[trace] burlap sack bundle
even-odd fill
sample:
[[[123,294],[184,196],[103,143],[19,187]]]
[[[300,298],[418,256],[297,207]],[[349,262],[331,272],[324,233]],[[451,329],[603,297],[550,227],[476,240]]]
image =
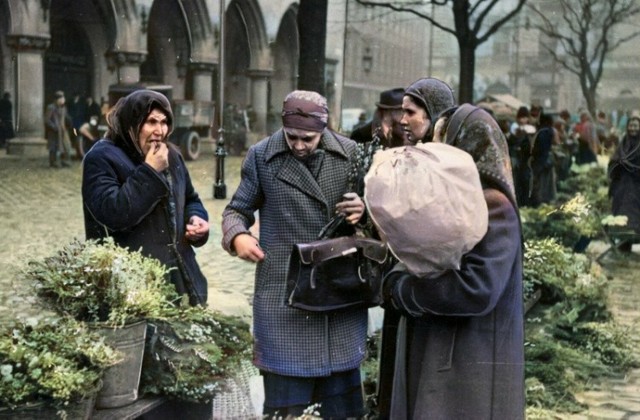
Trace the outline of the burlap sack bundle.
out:
[[[365,200],[369,214],[383,239],[393,253],[413,275],[424,277],[449,269],[459,269],[462,256],[476,245],[486,233],[488,226],[488,211],[476,165],[469,154],[455,147],[441,143],[427,143],[384,150],[376,153],[370,169],[365,177]]]

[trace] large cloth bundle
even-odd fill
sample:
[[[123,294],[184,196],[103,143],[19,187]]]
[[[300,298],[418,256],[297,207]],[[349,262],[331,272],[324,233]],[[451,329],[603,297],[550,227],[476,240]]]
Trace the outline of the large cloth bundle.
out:
[[[378,151],[365,178],[365,200],[370,216],[380,235],[393,253],[406,267],[408,271],[417,276],[424,277],[449,269],[459,269],[462,256],[476,245],[486,233],[488,225],[488,211],[476,165],[469,154],[455,147],[441,143],[427,143]]]

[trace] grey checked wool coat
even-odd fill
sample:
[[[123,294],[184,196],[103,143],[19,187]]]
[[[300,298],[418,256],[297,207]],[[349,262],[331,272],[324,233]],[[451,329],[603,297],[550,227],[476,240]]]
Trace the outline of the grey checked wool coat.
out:
[[[282,375],[308,377],[326,376],[332,373],[358,368],[364,357],[367,326],[367,309],[344,311],[326,315],[289,308],[286,302],[286,277],[289,257],[294,243],[314,241],[322,228],[335,213],[335,206],[349,187],[350,158],[355,152],[355,142],[327,130],[323,132],[318,152],[325,155],[316,180],[303,162],[292,156],[281,129],[250,148],[243,164],[240,185],[223,213],[223,248],[233,254],[231,246],[234,237],[241,233],[247,233],[255,221],[255,210],[259,211],[260,244],[266,255],[264,260],[257,264],[253,308],[254,338],[254,364],[260,369]]]

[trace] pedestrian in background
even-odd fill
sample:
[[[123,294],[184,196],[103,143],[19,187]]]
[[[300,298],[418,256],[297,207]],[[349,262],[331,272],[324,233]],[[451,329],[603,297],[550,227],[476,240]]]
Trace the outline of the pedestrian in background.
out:
[[[71,101],[68,105],[68,111],[71,118],[73,127],[71,139],[72,146],[75,152],[74,158],[80,160],[83,158],[82,145],[82,137],[80,133],[80,128],[87,118],[87,108],[85,100],[80,93],[76,93]]]
[[[582,111],[580,114],[580,121],[574,126],[574,134],[577,138],[578,146],[575,162],[580,165],[587,164],[597,163],[597,157],[599,146],[595,126],[592,120],[591,114],[587,111]]]
[[[552,150],[554,145],[559,144],[560,140],[553,125],[553,118],[547,114],[541,114],[539,120],[540,127],[534,137],[529,164],[531,168],[532,183],[529,205],[536,207],[542,204],[550,203],[555,199],[556,193],[556,183],[555,162]]]
[[[436,124],[434,140],[440,138],[446,143],[468,152],[476,163],[489,212],[489,228],[482,240],[462,258],[459,269],[450,269],[425,277],[417,277],[399,267],[386,276],[383,283],[385,305],[401,312],[403,316],[399,326],[390,418],[397,419],[431,418],[436,419],[523,419],[525,411],[524,374],[524,333],[522,271],[522,236],[506,141],[495,120],[482,109],[467,104],[444,112]]]
[[[95,117],[99,120],[102,114],[100,105],[94,101],[93,97],[87,96],[85,100],[86,102],[85,109],[86,107],[83,123],[90,122],[91,117]]]
[[[516,116],[516,120],[512,123],[509,135],[507,137],[508,148],[511,162],[512,174],[515,190],[517,203],[520,207],[530,205],[529,201],[531,184],[531,169],[529,163],[531,152],[532,138],[537,129],[530,123],[530,115],[527,106],[521,106],[518,110]]]
[[[207,304],[207,282],[198,265],[193,247],[205,245],[209,235],[208,214],[193,186],[184,161],[177,148],[167,141],[173,127],[173,114],[168,99],[160,93],[148,90],[138,90],[119,100],[107,117],[108,129],[104,139],[97,142],[83,160],[82,191],[86,239],[100,239],[110,235],[118,245],[135,250],[141,250],[144,255],[157,259],[168,268],[171,281],[180,295],[187,295],[191,305]]]
[[[45,125],[45,137],[47,140],[49,155],[49,167],[66,167],[70,166],[70,158],[71,148],[70,135],[73,129],[73,124],[65,104],[65,96],[63,91],[56,91],[54,95],[54,101],[47,106],[44,117]]]
[[[11,100],[11,95],[9,92],[5,92],[0,100],[0,148],[6,147],[7,141],[15,136],[13,122],[13,108]]]
[[[359,143],[364,143],[373,141],[376,136],[380,141],[382,147],[396,147],[404,144],[405,140],[405,135],[400,122],[402,115],[402,98],[404,94],[404,88],[394,88],[380,93],[379,102],[376,103],[376,110],[372,120],[357,128],[352,131],[350,138]]]
[[[358,222],[364,211],[364,204],[357,194],[349,191],[349,175],[356,148],[355,142],[327,129],[328,111],[326,99],[315,92],[298,90],[288,94],[284,100],[282,111],[282,128],[250,148],[243,162],[241,181],[236,192],[223,212],[223,248],[233,255],[257,263],[253,304],[254,362],[263,376],[265,395],[263,416],[283,418],[298,417],[310,405],[320,403],[318,410],[323,418],[361,417],[364,413],[363,393],[359,368],[366,354],[367,308],[350,309],[332,313],[308,312],[288,307],[285,296],[288,261],[294,244],[310,242],[316,239],[321,230],[337,212],[343,214],[351,225]],[[256,210],[259,218],[260,233],[257,239],[249,229],[256,221]]]
[[[355,190],[360,196],[364,196],[364,178],[373,160],[373,156],[378,150],[410,144],[401,123],[402,115],[402,99],[404,95],[404,88],[395,88],[380,93],[380,98],[376,105],[376,110],[371,121],[352,132],[350,137],[358,143],[357,158],[354,164],[354,171],[356,180]],[[372,222],[367,221],[367,229],[372,229]]]
[[[628,120],[625,134],[612,156],[608,165],[609,195],[612,201],[612,214],[617,215],[623,215],[628,217],[627,226],[640,235],[640,117],[632,116]],[[633,242],[625,241],[619,245],[619,249],[624,252],[631,252]]]

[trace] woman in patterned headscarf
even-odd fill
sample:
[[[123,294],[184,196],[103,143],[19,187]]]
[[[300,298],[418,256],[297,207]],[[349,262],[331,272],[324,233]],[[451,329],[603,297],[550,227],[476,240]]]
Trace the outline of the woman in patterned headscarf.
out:
[[[400,326],[390,417],[411,419],[426,415],[430,418],[524,419],[524,335],[522,277],[522,236],[506,141],[496,121],[484,110],[467,104],[444,111],[435,125],[434,141],[443,141],[469,153],[476,162],[489,212],[489,228],[483,239],[469,252],[463,256],[459,269],[453,269],[425,278],[420,278],[403,271],[392,271],[384,280],[385,303],[404,313]]]
[[[610,180],[609,195],[612,200],[612,214],[617,215],[626,215],[628,219],[628,226],[634,229],[640,235],[640,117],[634,116],[629,119],[624,137],[611,158],[608,168],[608,175]],[[632,242],[625,242],[619,245],[620,251],[631,252]]]
[[[416,80],[405,90],[402,102],[403,115],[400,123],[404,131],[407,142],[414,145],[419,142],[427,142],[431,140],[433,122],[440,112],[454,106],[455,100],[452,90],[445,82],[435,78],[428,77]],[[382,419],[389,416],[390,403],[395,355],[397,327],[401,314],[388,305],[385,310],[380,353],[380,369],[378,381],[378,411]]]

